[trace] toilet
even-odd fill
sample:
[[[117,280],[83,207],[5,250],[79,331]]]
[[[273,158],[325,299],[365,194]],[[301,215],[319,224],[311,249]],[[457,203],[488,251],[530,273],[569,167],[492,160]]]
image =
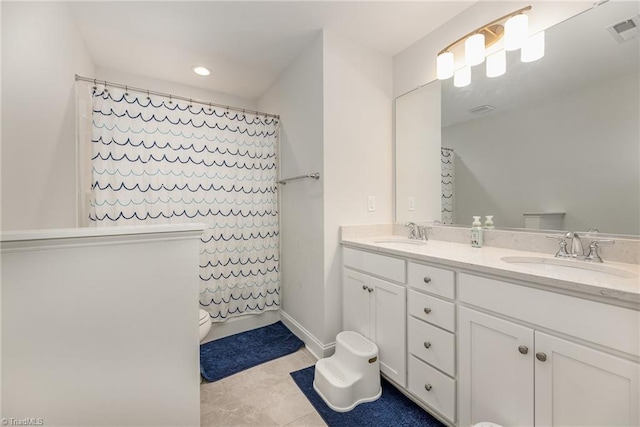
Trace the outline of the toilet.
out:
[[[199,309],[199,329],[200,343],[206,337],[211,327],[211,322],[210,317],[208,312],[202,309]]]

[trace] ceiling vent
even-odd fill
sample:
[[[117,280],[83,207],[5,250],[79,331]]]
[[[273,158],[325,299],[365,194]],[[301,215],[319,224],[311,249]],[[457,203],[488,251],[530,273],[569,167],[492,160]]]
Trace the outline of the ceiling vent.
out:
[[[630,18],[617,23],[607,27],[607,29],[611,35],[615,38],[618,43],[622,43],[629,40],[634,38],[640,35],[640,16],[637,15]]]
[[[468,111],[473,114],[485,114],[496,109],[492,106],[490,105],[483,105],[473,108]]]

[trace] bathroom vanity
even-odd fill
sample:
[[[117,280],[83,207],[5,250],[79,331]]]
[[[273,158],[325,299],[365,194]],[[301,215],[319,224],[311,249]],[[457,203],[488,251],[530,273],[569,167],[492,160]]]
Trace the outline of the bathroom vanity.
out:
[[[491,421],[505,426],[640,425],[640,287],[638,264],[606,263],[607,270],[584,270],[580,264],[573,267],[503,261],[517,259],[554,259],[552,255],[494,247],[472,248],[468,245],[444,241],[412,242],[402,236],[348,237],[343,236],[344,329],[358,331],[378,344],[382,374],[423,407],[449,425],[468,426],[481,421]]]

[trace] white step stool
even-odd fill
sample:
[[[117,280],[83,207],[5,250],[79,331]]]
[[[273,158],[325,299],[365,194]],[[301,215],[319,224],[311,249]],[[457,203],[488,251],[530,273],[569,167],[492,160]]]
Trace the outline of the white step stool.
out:
[[[380,373],[378,357],[378,349],[376,345],[356,332],[345,331],[338,334],[336,338],[336,350],[333,356],[319,360],[315,366],[315,375],[313,385],[315,390],[330,408],[338,412],[348,412],[361,403],[374,401],[381,396]]]

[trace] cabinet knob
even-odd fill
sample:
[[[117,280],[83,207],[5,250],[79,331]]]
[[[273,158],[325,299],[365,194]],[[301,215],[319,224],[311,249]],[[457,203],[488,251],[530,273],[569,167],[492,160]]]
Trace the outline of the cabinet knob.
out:
[[[428,349],[431,347],[431,343],[429,342],[424,342],[424,347]]]
[[[424,388],[428,391],[431,391],[432,387],[432,385],[430,384],[425,384]]]
[[[528,354],[528,350],[529,350],[527,346],[522,345],[518,347],[519,352],[524,355]]]
[[[370,292],[371,294],[374,290],[374,288],[370,287],[368,289],[369,294]]]
[[[432,310],[429,308],[424,308],[424,310],[423,310],[425,314],[430,314]]]
[[[367,290],[369,288],[365,285],[363,285],[362,288],[363,290]]]
[[[426,284],[430,283],[432,279],[429,277],[425,276],[423,280]]]
[[[542,352],[538,352],[537,354],[536,352],[536,357],[539,361],[544,362],[547,360],[547,356],[546,354]]]

